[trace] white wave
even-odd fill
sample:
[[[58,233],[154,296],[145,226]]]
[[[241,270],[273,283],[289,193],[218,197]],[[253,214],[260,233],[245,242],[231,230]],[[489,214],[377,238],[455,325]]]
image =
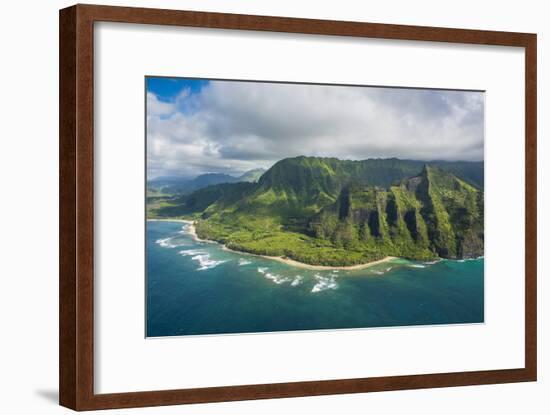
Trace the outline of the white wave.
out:
[[[248,265],[252,263],[251,261],[246,260],[242,258],[240,258],[238,263],[240,267],[241,266]]]
[[[264,275],[265,278],[270,280],[276,283],[277,284],[281,284],[290,281],[290,278],[281,276],[276,274],[271,274],[273,273],[266,272]]]
[[[320,292],[329,289],[336,289],[338,288],[338,284],[335,280],[335,276],[336,275],[332,274],[328,277],[324,277],[319,274],[314,274],[314,276],[317,281],[317,282],[314,286],[311,291],[313,293]]]
[[[168,242],[173,238],[167,238],[163,239],[159,239],[154,242],[158,244],[162,247],[170,247],[171,244]]]
[[[196,270],[204,270],[213,268],[227,261],[228,260],[214,260],[210,259],[210,255],[206,252],[199,250],[193,249],[188,250],[183,250],[178,253],[184,256],[191,256],[191,259],[199,263],[199,268]]]
[[[387,272],[388,272],[394,267],[389,266],[391,267],[388,267],[384,270]]]
[[[426,268],[426,265],[418,264],[412,264],[408,266],[411,266],[409,267],[418,268]]]
[[[199,262],[200,267],[196,269],[199,270],[205,270],[213,268],[227,261],[219,260],[211,260],[209,254],[199,254],[194,256],[191,259]]]
[[[154,242],[158,244],[158,245],[164,248],[174,248],[182,246],[185,246],[185,243],[179,243],[173,242],[174,237],[168,237],[170,238],[159,239]]]
[[[191,250],[185,250],[179,251],[179,255],[180,254],[183,256],[188,256],[203,255],[207,255],[207,253],[199,250],[193,249],[189,249]]]
[[[464,258],[456,260],[456,262],[460,262],[461,263],[469,261],[475,261],[480,259],[484,259],[484,257],[482,256],[478,257],[466,258]]]
[[[258,273],[263,274],[265,278],[272,281],[277,284],[282,284],[291,281],[290,277],[286,277],[268,272],[268,268],[266,267],[258,267],[257,269]]]
[[[291,284],[291,286],[297,286],[301,284],[303,280],[303,277],[300,275],[296,275],[292,281]]]
[[[378,275],[383,275],[384,273],[383,271],[377,270],[372,270],[372,273]]]
[[[433,260],[435,261],[426,261],[422,263],[425,265],[433,265],[441,261],[437,260]]]

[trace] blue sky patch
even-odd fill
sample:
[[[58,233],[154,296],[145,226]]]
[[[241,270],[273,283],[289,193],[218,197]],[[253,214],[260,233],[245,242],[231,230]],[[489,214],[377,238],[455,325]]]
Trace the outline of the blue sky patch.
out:
[[[203,87],[207,85],[210,81],[202,79],[184,78],[158,77],[146,77],[146,89],[147,91],[155,94],[159,100],[166,102],[173,102],[174,100],[181,91],[188,88],[192,94],[200,93]]]

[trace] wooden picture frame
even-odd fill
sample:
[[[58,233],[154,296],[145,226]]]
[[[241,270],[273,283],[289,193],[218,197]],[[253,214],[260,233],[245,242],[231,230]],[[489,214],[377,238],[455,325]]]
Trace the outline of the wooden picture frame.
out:
[[[536,68],[537,40],[535,34],[396,25],[199,12],[84,5],[77,5],[60,11],[60,246],[59,356],[60,360],[59,384],[61,405],[77,410],[87,410],[290,397],[471,385],[534,381],[537,377],[537,339],[536,268],[537,264],[536,219],[536,161]],[[525,174],[526,182],[525,207],[525,368],[429,374],[234,386],[105,394],[94,394],[94,300],[94,142],[93,83],[94,49],[93,40],[94,22],[112,22],[295,33],[488,45],[514,46],[525,48]]]

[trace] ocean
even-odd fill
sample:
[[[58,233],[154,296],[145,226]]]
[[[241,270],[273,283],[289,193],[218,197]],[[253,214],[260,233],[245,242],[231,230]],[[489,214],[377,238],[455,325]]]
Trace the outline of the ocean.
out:
[[[364,328],[421,325],[480,323],[484,321],[484,258],[469,260],[443,260],[435,262],[420,262],[397,259],[362,270],[344,271],[331,270],[317,271],[302,269],[264,258],[224,250],[221,244],[195,241],[188,231],[188,225],[180,222],[148,221],[146,233],[146,333],[148,337],[310,330]]]

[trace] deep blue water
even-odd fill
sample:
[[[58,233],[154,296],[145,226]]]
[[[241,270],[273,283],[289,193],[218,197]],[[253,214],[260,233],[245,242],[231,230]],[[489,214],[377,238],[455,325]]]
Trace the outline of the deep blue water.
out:
[[[149,337],[164,336],[325,329],[357,328],[437,324],[475,323],[484,322],[484,259],[460,261],[443,260],[436,263],[428,263],[399,260],[356,271],[313,271],[301,269],[267,259],[226,251],[219,244],[195,241],[186,231],[187,225],[176,222],[148,222],[147,223],[147,331]]]

